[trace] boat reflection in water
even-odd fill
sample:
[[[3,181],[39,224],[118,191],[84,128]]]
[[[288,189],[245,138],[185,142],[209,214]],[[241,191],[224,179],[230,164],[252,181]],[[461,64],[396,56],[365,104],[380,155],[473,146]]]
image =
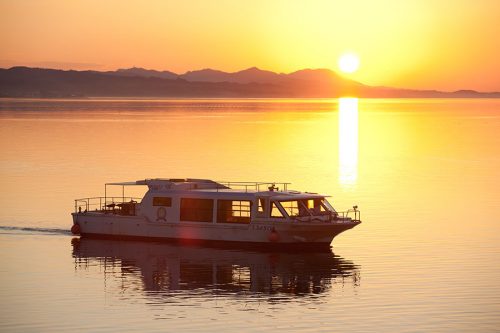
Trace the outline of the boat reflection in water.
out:
[[[199,293],[205,291],[211,294],[230,294],[253,293],[301,295],[320,294],[330,289],[334,284],[358,286],[359,280],[359,268],[352,263],[328,251],[299,253],[267,252],[188,246],[175,244],[81,238],[73,238],[72,243],[76,270],[91,270],[96,267],[105,274],[105,284],[109,285],[115,277],[122,293],[126,289],[137,292],[138,288],[148,292],[163,293],[165,296],[183,291]]]

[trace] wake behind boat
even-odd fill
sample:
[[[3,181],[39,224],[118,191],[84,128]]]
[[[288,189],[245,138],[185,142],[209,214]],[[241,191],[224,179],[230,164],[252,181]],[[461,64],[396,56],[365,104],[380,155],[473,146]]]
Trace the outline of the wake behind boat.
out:
[[[262,245],[286,245],[329,246],[335,236],[361,223],[359,211],[356,206],[345,212],[337,212],[326,199],[325,195],[314,193],[288,190],[288,183],[244,182],[219,182],[203,179],[157,179],[105,184],[105,196],[79,199],[75,200],[72,233],[84,236],[102,236],[120,238],[138,238],[160,240],[174,240],[184,242],[229,242]],[[148,190],[142,198],[125,197],[125,186],[147,186]],[[107,197],[107,186],[122,186],[122,197]]]

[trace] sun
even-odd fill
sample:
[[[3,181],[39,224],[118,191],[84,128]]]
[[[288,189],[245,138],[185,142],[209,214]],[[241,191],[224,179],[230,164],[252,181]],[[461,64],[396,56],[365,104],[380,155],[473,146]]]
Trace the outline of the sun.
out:
[[[338,65],[341,71],[345,73],[352,73],[356,71],[359,68],[360,60],[358,55],[354,53],[348,52],[350,53],[346,53],[342,54],[338,60]]]

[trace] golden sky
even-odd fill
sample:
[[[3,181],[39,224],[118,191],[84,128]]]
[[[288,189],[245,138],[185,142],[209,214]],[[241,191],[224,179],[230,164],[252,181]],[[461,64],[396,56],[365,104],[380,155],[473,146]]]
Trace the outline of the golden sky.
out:
[[[0,67],[23,65],[53,68],[110,70],[134,66],[182,73],[188,70],[211,68],[227,71],[236,71],[254,66],[264,69],[286,73],[305,68],[327,68],[337,71],[337,60],[344,51],[356,52],[361,58],[361,66],[357,72],[345,76],[371,85],[448,90],[473,89],[484,91],[500,90],[500,0],[402,0],[398,1],[380,0],[311,1],[167,0],[0,0]]]

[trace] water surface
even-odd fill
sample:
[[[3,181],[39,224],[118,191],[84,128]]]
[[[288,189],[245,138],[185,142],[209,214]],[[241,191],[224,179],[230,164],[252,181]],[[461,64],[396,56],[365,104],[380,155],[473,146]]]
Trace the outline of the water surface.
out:
[[[29,100],[1,99],[0,104],[0,179],[2,186],[0,193],[0,331],[132,331],[143,328],[152,331],[263,331],[408,331],[459,332],[496,331],[500,325],[500,217],[498,202],[500,195],[500,100],[354,100]],[[236,181],[290,181],[295,189],[331,194],[333,205],[342,211],[356,204],[361,208],[363,224],[336,237],[331,253],[271,253],[240,250],[183,247],[170,244],[98,241],[73,238],[68,232],[75,198],[102,195],[104,182],[135,180],[156,177],[186,177]]]

